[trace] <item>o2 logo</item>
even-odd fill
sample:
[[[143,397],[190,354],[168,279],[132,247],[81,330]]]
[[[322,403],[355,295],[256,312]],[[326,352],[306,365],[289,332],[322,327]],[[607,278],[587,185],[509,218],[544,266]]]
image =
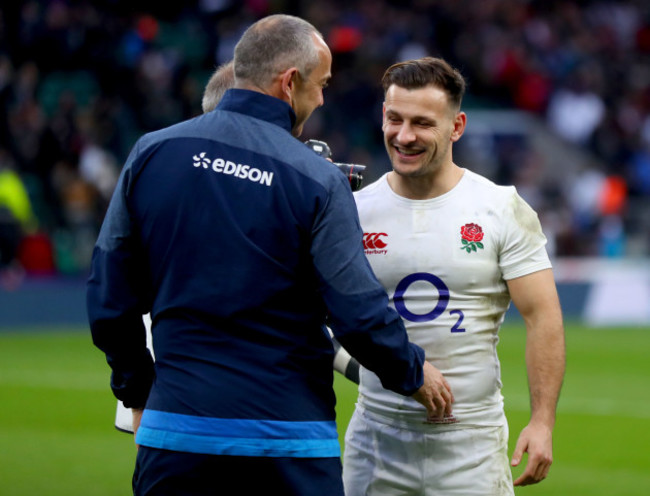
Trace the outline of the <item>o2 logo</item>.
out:
[[[396,310],[404,319],[414,322],[425,322],[434,320],[440,316],[447,308],[449,301],[449,289],[445,283],[438,277],[432,274],[422,272],[409,274],[397,284],[393,298]],[[423,314],[417,314],[413,313],[407,308],[404,300],[404,296],[409,286],[413,283],[418,281],[423,281],[429,283],[436,288],[438,295],[438,301],[436,305],[430,312]],[[448,313],[459,316],[451,331],[452,333],[465,332],[467,329],[460,327],[465,316],[461,310],[452,310]]]

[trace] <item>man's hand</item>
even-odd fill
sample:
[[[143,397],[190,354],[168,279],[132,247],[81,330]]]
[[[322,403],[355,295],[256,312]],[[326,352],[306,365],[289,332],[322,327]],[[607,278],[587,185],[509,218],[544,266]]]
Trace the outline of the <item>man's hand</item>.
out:
[[[455,421],[452,414],[452,405],[454,398],[448,383],[440,371],[428,362],[425,361],[423,366],[424,380],[423,384],[417,392],[412,397],[427,408],[427,421],[438,423],[449,423]]]
[[[523,429],[518,439],[511,461],[511,466],[518,466],[521,461],[524,452],[528,452],[528,460],[524,472],[512,483],[516,486],[523,486],[538,483],[547,477],[552,461],[552,434],[550,429],[542,424],[535,424],[531,423]]]

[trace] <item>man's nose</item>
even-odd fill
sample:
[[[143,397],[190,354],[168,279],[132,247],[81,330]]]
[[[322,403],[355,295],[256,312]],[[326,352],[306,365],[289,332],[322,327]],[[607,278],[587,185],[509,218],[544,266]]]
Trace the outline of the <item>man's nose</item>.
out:
[[[414,132],[412,128],[409,124],[403,123],[400,127],[399,132],[398,130],[397,138],[400,143],[409,143],[415,141],[416,137]]]

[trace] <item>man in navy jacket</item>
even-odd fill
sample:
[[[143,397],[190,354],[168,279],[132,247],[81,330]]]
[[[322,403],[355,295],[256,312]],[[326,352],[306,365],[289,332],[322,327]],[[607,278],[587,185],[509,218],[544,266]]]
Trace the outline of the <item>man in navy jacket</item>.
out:
[[[278,15],[262,19],[248,29],[235,49],[235,88],[228,91],[214,111],[140,138],[129,156],[112,199],[94,251],[86,301],[94,344],[104,351],[112,371],[111,386],[116,397],[134,410],[134,427],[139,448],[133,482],[134,494],[255,494],[271,488],[284,495],[342,495],[340,452],[335,422],[331,342],[324,324],[326,313],[337,340],[366,367],[376,372],[386,388],[414,397],[426,406],[429,417],[449,415],[453,396],[441,373],[425,362],[422,350],[409,342],[399,316],[387,307],[387,296],[370,269],[362,250],[362,234],[347,178],[333,165],[315,154],[295,138],[314,109],[323,103],[322,91],[330,77],[331,54],[321,35],[308,23],[292,16]],[[151,312],[155,365],[147,349],[142,315]]]

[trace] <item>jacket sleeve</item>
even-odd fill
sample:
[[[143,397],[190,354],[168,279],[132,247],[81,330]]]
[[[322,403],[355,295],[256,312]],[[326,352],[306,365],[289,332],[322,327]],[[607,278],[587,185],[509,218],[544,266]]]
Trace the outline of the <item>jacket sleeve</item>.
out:
[[[92,337],[94,344],[105,353],[107,361],[112,370],[111,385],[113,392],[127,407],[136,408],[144,407],[153,379],[153,360],[146,346],[146,332],[141,316],[148,311],[144,265],[139,254],[137,240],[127,206],[127,196],[132,174],[132,161],[136,154],[137,144],[122,172],[112,198],[93,252],[90,275],[87,284],[87,309]]]
[[[341,180],[334,184],[317,217],[312,234],[312,257],[320,281],[320,290],[329,311],[330,325],[336,338],[346,350],[364,366],[378,375],[384,387],[404,395],[411,395],[423,384],[424,351],[419,347],[409,342],[405,328],[397,312],[388,306],[388,297],[384,289],[376,278],[363,252],[362,233],[354,200],[346,179],[341,174]]]

